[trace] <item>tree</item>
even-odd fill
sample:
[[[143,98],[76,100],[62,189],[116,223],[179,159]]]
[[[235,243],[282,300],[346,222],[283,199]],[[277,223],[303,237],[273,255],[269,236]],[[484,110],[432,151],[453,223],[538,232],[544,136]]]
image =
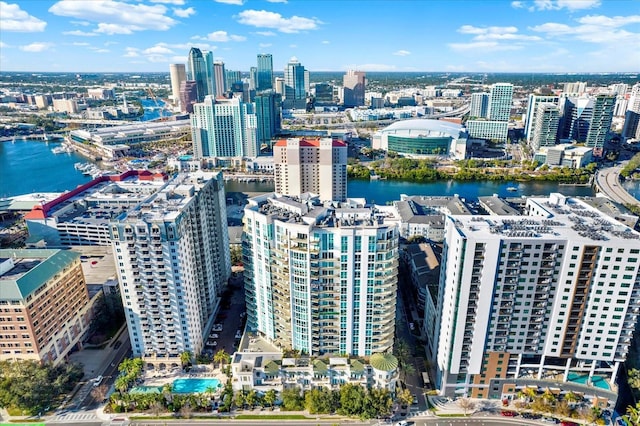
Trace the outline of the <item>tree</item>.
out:
[[[225,364],[230,363],[231,358],[229,354],[228,355],[224,349],[219,349],[215,354],[213,359],[214,363],[219,364],[217,365],[221,366]]]
[[[277,399],[277,395],[275,390],[271,389],[270,390],[266,392],[263,398],[263,403],[270,407],[273,407]]]
[[[191,352],[189,351],[185,351],[180,354],[180,358],[183,369],[184,368],[190,364],[193,356]]]
[[[407,406],[412,404],[413,400],[413,395],[412,395],[410,390],[408,389],[402,389],[402,390],[398,392],[396,396],[396,400],[402,405],[406,405]]]
[[[632,405],[627,406],[626,412],[626,416],[622,416],[632,425],[636,425],[640,424],[640,402],[639,402],[634,406],[630,406]]]
[[[305,401],[305,407],[309,412],[311,414],[331,414],[337,409],[338,401],[337,394],[325,388],[317,388],[306,392],[304,397]]]
[[[467,413],[474,410],[476,406],[475,402],[468,398],[460,398],[458,401],[458,405],[463,409],[465,417],[466,415],[467,417]]]
[[[93,387],[91,391],[91,395],[95,400],[100,402],[104,401],[108,392],[108,387],[103,383],[97,387]]]
[[[365,404],[367,408],[367,413],[369,418],[378,417],[386,417],[390,415],[393,403],[389,390],[385,388],[371,388],[367,395]]]
[[[121,376],[118,376],[114,383],[114,386],[117,391],[122,394],[126,392],[128,390],[129,384],[130,383],[127,377],[125,376],[119,375]]]
[[[245,398],[246,404],[252,409],[256,406],[259,399],[258,395],[256,391],[252,389],[247,394]]]
[[[234,405],[240,409],[243,409],[246,402],[245,396],[243,391],[237,391],[234,396],[234,400],[233,401]]]
[[[187,403],[185,403],[180,409],[180,416],[187,419],[191,418],[193,411],[192,407]]]
[[[627,374],[628,376],[627,380],[630,387],[637,390],[640,390],[640,370],[638,369],[633,368],[629,370],[628,370]]]
[[[340,387],[340,409],[337,411],[341,414],[351,416],[360,416],[365,410],[365,392],[362,386],[350,383],[346,383]]]
[[[296,411],[304,409],[303,398],[298,388],[292,387],[293,388],[284,389],[281,396],[282,398],[282,406],[283,410],[288,411]]]

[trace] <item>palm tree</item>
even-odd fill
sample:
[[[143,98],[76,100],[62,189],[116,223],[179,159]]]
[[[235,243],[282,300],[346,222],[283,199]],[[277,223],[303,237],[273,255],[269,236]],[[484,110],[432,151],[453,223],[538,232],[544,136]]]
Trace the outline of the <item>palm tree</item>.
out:
[[[225,349],[221,349],[216,352],[213,359],[215,363],[221,366],[225,364],[230,362],[230,355],[226,353]]]
[[[277,395],[275,390],[271,389],[270,390],[266,392],[263,398],[263,402],[270,407],[273,407],[277,399]]]
[[[634,406],[628,405],[626,411],[626,415],[624,416],[632,425],[635,424],[635,425],[640,424],[640,402]]]
[[[637,390],[640,390],[640,370],[633,368],[629,370],[628,369],[627,375],[628,373],[628,377],[627,379],[629,386]]]
[[[180,358],[183,369],[190,364],[193,356],[191,352],[189,351],[185,351],[180,354]]]
[[[121,394],[124,394],[128,389],[129,385],[129,381],[127,377],[125,376],[120,376],[115,380],[114,385],[115,389]]]

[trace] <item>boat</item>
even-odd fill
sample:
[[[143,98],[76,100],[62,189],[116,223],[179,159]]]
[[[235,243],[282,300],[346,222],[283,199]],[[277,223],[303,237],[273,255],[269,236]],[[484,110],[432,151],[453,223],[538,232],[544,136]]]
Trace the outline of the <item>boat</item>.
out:
[[[518,191],[518,188],[516,187],[507,187],[507,191],[514,192]]]
[[[62,146],[58,146],[51,149],[51,152],[55,154],[60,154],[66,152],[67,152],[66,148]]]

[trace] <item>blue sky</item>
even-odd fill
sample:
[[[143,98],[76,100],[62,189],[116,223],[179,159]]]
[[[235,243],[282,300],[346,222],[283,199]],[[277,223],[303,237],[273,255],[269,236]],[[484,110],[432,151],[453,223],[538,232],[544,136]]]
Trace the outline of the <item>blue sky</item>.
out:
[[[282,71],[293,55],[310,71],[340,71],[351,69],[372,71],[547,72],[640,72],[640,0],[537,0],[533,1],[469,0],[430,1],[426,0],[59,0],[0,0],[0,71],[130,72],[168,71],[170,63],[184,63],[190,46],[213,51],[215,59],[224,61],[227,69],[246,71],[256,64],[257,53],[272,53],[275,71]]]

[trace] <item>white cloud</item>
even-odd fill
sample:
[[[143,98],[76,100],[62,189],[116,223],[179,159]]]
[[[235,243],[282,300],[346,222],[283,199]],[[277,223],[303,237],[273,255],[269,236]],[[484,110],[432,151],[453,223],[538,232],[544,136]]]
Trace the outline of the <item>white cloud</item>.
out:
[[[411,54],[411,52],[406,50],[399,50],[395,52],[393,52],[393,55],[398,56],[407,56]]]
[[[119,43],[118,42],[110,41],[108,41],[104,43],[104,47],[105,46],[115,45]]]
[[[140,52],[138,48],[128,47],[125,48],[125,53],[124,57],[138,57],[140,56]]]
[[[111,51],[108,49],[91,49],[93,50],[97,53],[108,53]]]
[[[90,46],[90,43],[86,42],[73,42],[72,45],[77,46]]]
[[[477,41],[479,42],[461,43],[451,43],[447,45],[452,49],[459,51],[478,51],[478,53],[482,52],[493,51],[499,51],[518,50],[523,48],[523,46],[501,44],[494,41]]]
[[[233,35],[229,34],[225,31],[215,31],[202,38],[209,41],[218,42],[241,41],[245,41],[247,37],[237,35]]]
[[[270,47],[273,45],[270,43],[259,43],[259,47],[264,48]]]
[[[296,16],[285,18],[281,14],[264,10],[247,10],[239,13],[237,17],[239,23],[260,28],[270,28],[285,33],[298,33],[298,32],[318,29],[318,27],[322,22],[315,18],[308,18]]]
[[[2,12],[0,15],[0,28],[5,31],[20,32],[41,32],[45,30],[47,23],[33,16],[22,10],[18,4],[9,4],[0,0],[0,9]]]
[[[617,47],[622,44],[629,46],[640,45],[640,33],[627,30],[620,28],[627,25],[640,23],[640,15],[620,16],[609,17],[601,15],[593,15],[591,16],[585,16],[577,19],[578,25],[573,26],[560,23],[550,22],[529,28],[533,31],[543,33],[549,38],[564,37],[567,39],[575,39],[589,43],[608,44]]]
[[[34,52],[32,53],[42,52],[49,49],[49,48],[53,46],[53,44],[48,42],[36,42],[26,45],[20,46],[20,49],[26,52]]]
[[[296,48],[299,47],[295,44],[290,44],[289,47],[292,48]]]
[[[566,9],[570,11],[594,8],[601,6],[601,0],[534,0],[534,9],[539,10],[555,10]]]
[[[517,9],[521,8],[525,7],[524,6],[523,2],[519,1],[512,1],[511,4],[512,7]]]
[[[159,4],[155,5],[137,4],[120,1],[110,0],[80,1],[62,0],[50,7],[49,12],[59,16],[64,16],[98,23],[98,27],[95,31],[100,33],[111,34],[132,34],[133,32],[149,30],[164,31],[175,25],[178,21],[166,15],[168,9],[163,5]]]
[[[285,4],[289,1],[287,0],[267,0],[267,2],[272,3],[281,3]]]
[[[187,59],[187,56],[185,55],[183,56],[174,56],[170,58],[172,64],[173,63],[185,63]]]
[[[175,54],[174,52],[165,45],[159,44],[158,44],[154,46],[146,49],[141,52],[145,55],[158,55],[171,54]]]
[[[518,29],[512,26],[508,27],[499,27],[495,26],[487,27],[475,27],[471,25],[462,25],[457,31],[464,34],[477,34],[475,35],[484,34],[494,34],[513,33],[517,33]]]
[[[157,3],[170,4],[178,6],[186,4],[184,0],[150,0],[151,3]]]
[[[61,34],[67,35],[78,36],[87,37],[91,37],[96,36],[99,34],[78,30],[74,30],[70,31],[65,31]]]
[[[84,21],[70,21],[70,23],[75,25],[82,26],[90,26],[91,24],[90,22]]]
[[[371,63],[373,64],[360,64],[355,66],[351,65],[342,68],[346,70],[352,69],[356,69],[366,71],[397,71],[396,65],[381,64],[377,64]]]
[[[196,13],[195,9],[192,7],[188,7],[190,8],[183,9],[175,8],[173,9],[173,13],[177,16],[183,18],[187,18],[192,15]]]
[[[8,48],[13,47],[1,41],[0,42],[0,48]]]
[[[330,41],[326,40],[324,40],[320,43],[325,44],[330,44]]]
[[[255,34],[262,35],[262,36],[266,36],[270,37],[271,36],[275,36],[276,34],[275,32],[269,31],[257,31],[259,32],[255,32]]]
[[[215,2],[220,3],[234,5],[243,5],[244,1],[245,0],[214,0]]]

